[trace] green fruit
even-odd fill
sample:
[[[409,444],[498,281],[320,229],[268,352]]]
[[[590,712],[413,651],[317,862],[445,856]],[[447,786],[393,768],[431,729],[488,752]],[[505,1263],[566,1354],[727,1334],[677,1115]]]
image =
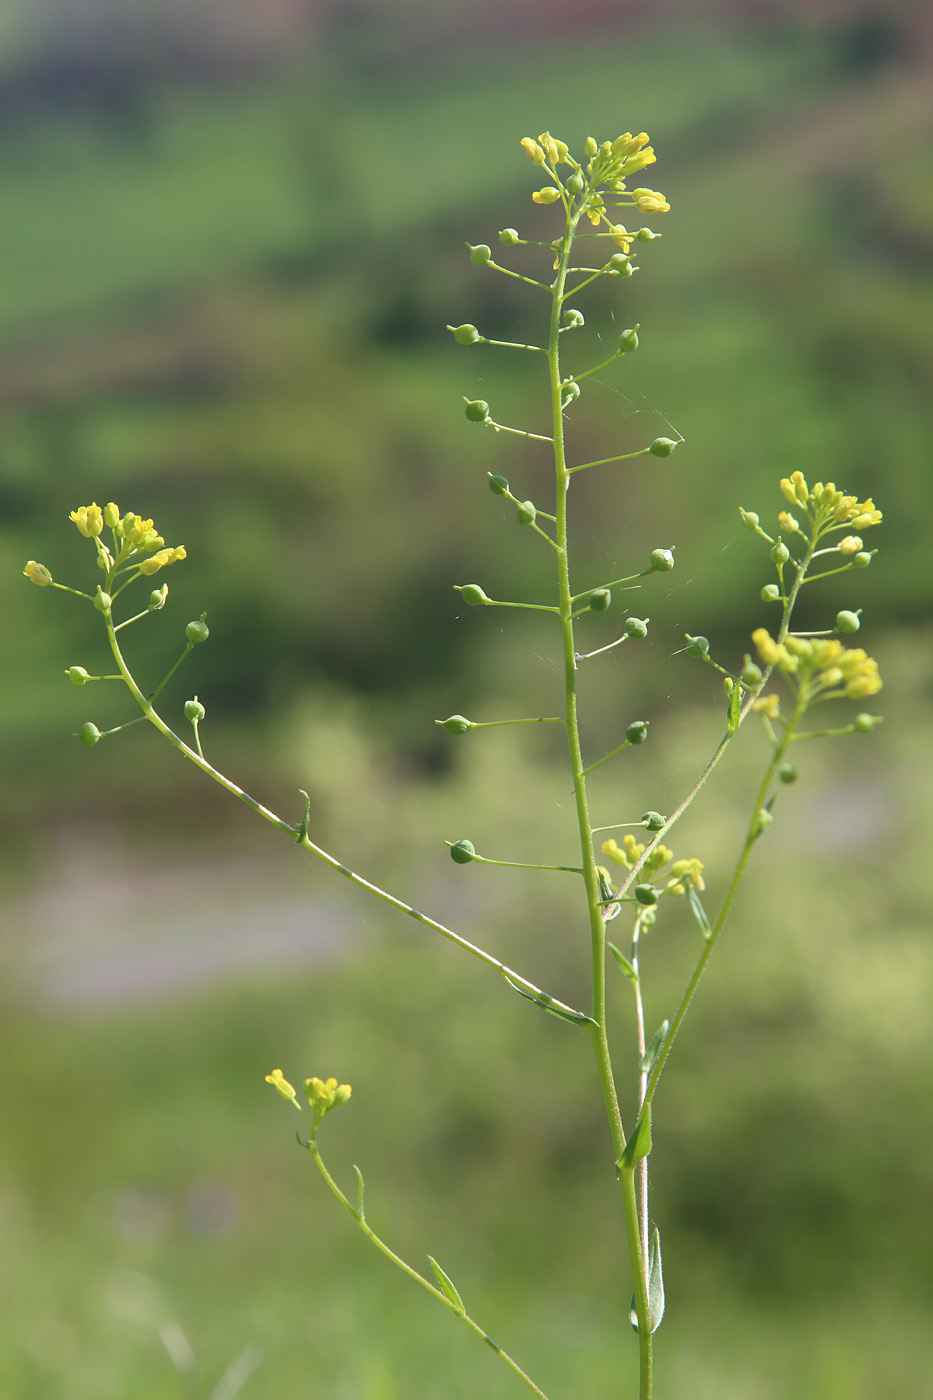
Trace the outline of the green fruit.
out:
[[[508,480],[504,476],[492,474],[489,478],[489,487],[493,494],[498,495],[505,495],[509,490],[509,485]]]
[[[507,228],[500,231],[498,235],[500,244],[504,246],[513,246],[520,242],[519,236],[516,230],[512,228]]]
[[[470,840],[462,839],[452,844],[450,848],[450,855],[454,862],[460,864],[466,864],[472,862],[476,856],[475,848]]]
[[[93,601],[95,608],[100,612],[105,615],[110,613],[112,605],[111,595],[99,589]]]
[[[645,906],[651,906],[657,904],[658,900],[658,895],[655,889],[650,884],[640,884],[635,886],[633,893],[637,902]]]
[[[76,736],[84,746],[90,747],[97,743],[102,736],[101,732],[95,724],[91,722],[85,722],[79,729]]]
[[[653,571],[668,571],[674,568],[674,558],[671,550],[658,548],[652,551],[650,557],[650,566]]]
[[[788,785],[794,783],[797,779],[799,775],[799,770],[794,764],[786,763],[780,766],[778,770],[778,776],[781,782]]]
[[[487,596],[480,586],[472,584],[459,587],[463,599],[469,606],[475,606],[483,604],[488,601]]]
[[[687,633],[687,640],[688,644],[686,648],[687,654],[696,657],[704,657],[708,655],[709,651],[709,639],[703,636],[691,636]]]
[[[630,723],[626,730],[626,739],[629,744],[634,745],[644,743],[647,737],[647,722],[641,721]]]
[[[440,722],[447,732],[453,735],[461,735],[467,732],[474,727],[472,722],[462,715],[454,715],[441,722]]]
[[[649,831],[658,831],[665,825],[666,819],[663,815],[655,811],[649,811],[643,814],[642,823]]]
[[[472,246],[468,244],[470,251],[470,259],[473,264],[478,265],[486,265],[491,259],[491,250],[489,246],[484,244]]]
[[[620,336],[619,347],[622,352],[630,352],[636,350],[639,342],[636,328],[631,328],[624,331]]]
[[[596,589],[588,598],[588,607],[591,612],[601,612],[607,610],[611,602],[611,593],[609,589]]]
[[[452,332],[456,341],[462,345],[468,345],[478,343],[482,338],[476,327],[471,324],[465,323],[455,327],[448,327]]]
[[[193,723],[202,720],[205,716],[205,708],[195,696],[194,698],[185,702],[184,708],[184,712],[186,719]]]
[[[531,501],[524,501],[517,506],[517,515],[518,523],[522,525],[527,525],[535,522],[536,516],[536,509],[534,505]]]
[[[790,552],[784,542],[778,541],[769,552],[771,560],[777,565],[782,565],[788,562],[790,558]]]
[[[625,620],[624,629],[627,636],[633,638],[643,638],[647,635],[648,629],[648,619],[639,619],[635,617],[630,617]]]
[[[79,686],[85,684],[90,678],[86,669],[80,666],[73,666],[67,669],[65,673],[73,685]]]
[[[781,597],[781,593],[778,585],[772,583],[764,586],[760,595],[762,601],[769,602],[779,601]]]
[[[209,630],[203,619],[190,622],[186,625],[185,633],[188,640],[192,644],[196,644],[201,643],[207,640],[209,636]]]
[[[664,437],[657,437],[650,445],[649,452],[657,457],[666,457],[670,456],[678,445],[677,441]]]
[[[487,402],[479,400],[477,401],[467,401],[465,411],[467,420],[471,422],[483,423],[489,418],[489,406]]]
[[[836,620],[836,631],[844,633],[853,633],[859,630],[860,626],[860,619],[857,612],[844,610],[837,613]]]

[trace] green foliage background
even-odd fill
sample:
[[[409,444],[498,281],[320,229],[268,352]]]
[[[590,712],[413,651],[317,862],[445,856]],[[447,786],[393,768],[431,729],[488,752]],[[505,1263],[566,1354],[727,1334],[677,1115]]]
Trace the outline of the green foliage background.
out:
[[[11,78],[37,60],[12,25],[3,57],[4,258],[0,297],[0,546],[7,605],[0,611],[4,962],[0,1392],[19,1397],[205,1397],[247,1341],[265,1358],[242,1394],[359,1399],[514,1394],[511,1378],[367,1254],[321,1190],[263,1073],[336,1074],[354,1084],[353,1104],[324,1130],[336,1172],[363,1167],[374,1223],[414,1261],[435,1253],[481,1319],[554,1395],[623,1393],[630,1348],[621,1232],[585,1044],[459,957],[311,868],[137,729],[89,752],[67,737],[85,719],[119,723],[123,701],[66,685],[62,668],[99,655],[94,620],[19,577],[28,556],[77,584],[88,557],[66,514],[92,499],[143,512],[190,552],[147,636],[144,678],[174,660],[184,622],[207,608],[212,637],[170,694],[169,709],[197,690],[209,711],[204,740],[217,764],[286,815],[309,788],[317,833],[339,856],[481,941],[562,997],[583,997],[586,956],[567,890],[507,872],[450,867],[440,842],[464,836],[503,858],[564,859],[569,852],[565,784],[552,736],[493,731],[453,741],[432,725],[438,715],[546,712],[557,683],[546,632],[464,610],[449,585],[474,578],[497,596],[539,597],[548,564],[484,487],[490,469],[543,500],[547,465],[534,451],[464,428],[460,395],[487,397],[505,422],[542,423],[544,391],[516,360],[453,346],[443,324],[474,320],[487,335],[532,336],[537,303],[470,265],[461,244],[545,228],[517,140],[547,127],[572,143],[644,127],[660,155],[651,177],[674,206],[607,318],[591,305],[579,362],[625,324],[642,324],[640,351],[596,381],[571,414],[576,442],[593,458],[641,445],[670,423],[688,439],[672,460],[586,474],[576,502],[581,578],[638,567],[651,547],[677,545],[677,569],[632,602],[651,635],[592,677],[587,742],[599,754],[633,717],[652,720],[651,740],[594,785],[600,820],[674,805],[722,728],[719,689],[678,650],[684,630],[705,632],[724,661],[742,657],[769,572],[735,509],[780,510],[777,478],[797,468],[875,499],[886,514],[873,569],[813,596],[813,627],[844,606],[865,606],[864,641],[885,675],[882,730],[805,753],[668,1074],[656,1113],[655,1211],[665,1244],[670,1312],[659,1341],[661,1395],[843,1399],[921,1388],[930,1366],[931,1079],[925,763],[929,760],[929,148],[916,15],[908,5],[875,29],[857,9],[833,20],[658,17],[595,35],[485,33],[405,61],[419,10],[402,5],[391,20],[374,6],[273,62],[207,79],[169,70],[128,77],[122,103],[28,102]],[[737,839],[758,754],[751,738],[675,843],[720,873]],[[651,1014],[660,1021],[685,978],[694,934],[675,920],[651,937]],[[157,1334],[171,1317],[198,1356],[193,1373],[174,1369]]]

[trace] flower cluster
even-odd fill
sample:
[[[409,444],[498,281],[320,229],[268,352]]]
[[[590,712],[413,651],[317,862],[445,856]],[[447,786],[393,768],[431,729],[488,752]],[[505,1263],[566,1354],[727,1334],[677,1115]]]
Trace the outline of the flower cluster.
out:
[[[656,236],[649,229],[630,234],[622,225],[613,224],[606,213],[606,203],[599,191],[603,187],[612,195],[625,195],[624,204],[647,213],[667,212],[671,207],[662,193],[646,188],[627,191],[626,179],[657,160],[647,133],[624,133],[613,141],[605,141],[600,146],[592,136],[586,140],[586,154],[589,158],[585,168],[570,154],[566,144],[545,131],[536,138],[524,137],[521,144],[532,163],[553,175],[558,184],[546,185],[532,194],[534,203],[545,205],[554,203],[564,196],[580,196],[582,209],[594,225],[606,222],[613,239],[627,255],[632,241],[637,237],[644,241]],[[557,172],[559,164],[570,166],[573,173],[563,182]]]
[[[702,873],[705,866],[696,857],[675,861],[661,877],[668,882],[658,893],[664,895],[683,895],[687,886],[692,884],[699,892],[705,888]],[[602,853],[615,864],[632,869],[645,853],[646,846],[629,833],[623,837],[621,846],[612,838],[602,844]],[[640,871],[646,879],[659,874],[673,859],[673,851],[659,843],[652,847]]]
[[[311,1077],[304,1082],[305,1093],[313,1115],[315,1126],[320,1123],[329,1112],[347,1102],[353,1092],[349,1084],[339,1084],[335,1077],[323,1081],[317,1077]],[[284,1076],[281,1069],[276,1069],[264,1077],[266,1082],[270,1083],[282,1097],[291,1102],[303,1113],[295,1088]]]
[[[883,687],[876,661],[860,648],[847,648],[835,638],[803,638],[790,635],[780,644],[762,626],[751,635],[762,661],[768,666],[777,668],[801,689],[806,685],[807,699],[844,697],[862,699],[877,693]],[[770,718],[777,718],[776,696],[768,696],[756,702],[756,707]]]
[[[98,550],[98,564],[109,576],[124,566],[131,564],[143,575],[151,576],[164,567],[186,558],[185,547],[165,547],[165,540],[157,531],[151,518],[146,519],[131,512],[121,515],[117,504],[111,501],[102,510],[95,502],[88,506],[80,506],[68,516],[84,537],[96,539]],[[99,540],[105,526],[111,531],[113,543],[112,549]]]
[[[863,529],[881,522],[883,514],[875,506],[871,498],[860,502],[856,496],[846,495],[832,482],[818,482],[810,489],[802,472],[796,470],[789,478],[780,479],[780,489],[786,500],[792,505],[803,510],[820,532],[852,525],[857,529]],[[800,530],[799,522],[787,512],[782,512],[780,519],[782,526],[791,531]],[[855,545],[856,537],[852,536],[842,543],[851,547],[843,549],[845,553],[853,553],[862,547],[860,540]]]

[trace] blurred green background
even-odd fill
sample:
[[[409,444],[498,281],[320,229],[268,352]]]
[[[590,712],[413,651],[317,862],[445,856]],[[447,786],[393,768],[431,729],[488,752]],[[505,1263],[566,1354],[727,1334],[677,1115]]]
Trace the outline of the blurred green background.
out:
[[[550,562],[484,487],[487,469],[544,503],[548,466],[537,450],[464,427],[461,395],[488,398],[504,422],[546,423],[542,387],[516,358],[455,347],[443,325],[474,320],[486,334],[533,340],[543,308],[514,284],[472,267],[463,249],[507,225],[545,236],[519,138],[547,128],[573,144],[646,128],[660,157],[648,177],[672,202],[634,280],[585,305],[578,364],[638,320],[642,348],[596,379],[569,416],[578,461],[640,446],[671,425],[688,440],[673,458],[579,477],[574,506],[583,584],[639,568],[651,547],[677,545],[677,569],[627,600],[652,633],[585,677],[587,749],[600,754],[632,718],[652,720],[650,741],[593,781],[596,821],[674,806],[721,733],[722,693],[679,649],[684,631],[703,631],[729,665],[746,650],[770,567],[738,521],[737,504],[774,518],[778,478],[797,468],[875,499],[886,515],[873,568],[808,596],[803,621],[818,628],[841,606],[865,607],[864,643],[882,666],[881,730],[803,753],[657,1100],[653,1210],[664,1239],[669,1313],[659,1337],[659,1397],[822,1400],[929,1393],[933,1136],[929,914],[930,714],[930,23],[921,4],[551,3],[498,0],[305,3],[7,0],[0,7],[0,467],[3,1014],[0,1158],[0,1393],[23,1400],[226,1400],[235,1393],[295,1400],[442,1400],[518,1393],[507,1371],[367,1250],[291,1141],[292,1121],[262,1075],[336,1074],[354,1084],[353,1106],[328,1123],[325,1146],[341,1181],[360,1163],[373,1225],[416,1264],[435,1254],[481,1320],[554,1397],[631,1394],[634,1359],[618,1202],[586,1043],[413,924],[357,897],[137,729],[88,751],[69,737],[82,721],[129,717],[117,693],[72,689],[62,668],[101,659],[100,636],[76,601],[25,584],[26,557],[85,587],[89,554],[66,515],[91,499],[147,514],[190,558],[170,573],[170,602],[129,643],[152,684],[177,655],[184,622],[206,609],[212,636],[166,693],[167,714],[197,691],[211,758],[288,818],[307,787],[320,841],[571,1002],[585,998],[585,937],[561,879],[450,865],[441,841],[469,835],[489,855],[562,861],[574,855],[566,782],[553,736],[496,729],[453,741],[433,719],[550,711],[559,682],[548,630],[461,605],[450,584],[477,579],[493,596],[540,597]],[[765,748],[750,734],[674,846],[707,862],[714,903]],[[695,930],[671,916],[645,949],[651,1023],[668,1014],[695,954]],[[626,985],[613,988],[620,1036],[630,1028]],[[594,646],[616,634],[617,609],[593,626]]]

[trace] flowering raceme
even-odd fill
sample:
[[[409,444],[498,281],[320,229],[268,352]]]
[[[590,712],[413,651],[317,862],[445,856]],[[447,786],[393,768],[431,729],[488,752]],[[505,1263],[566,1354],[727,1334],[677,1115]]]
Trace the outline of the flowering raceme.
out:
[[[838,639],[810,638],[788,636],[783,643],[777,643],[763,626],[751,635],[762,661],[768,666],[776,668],[788,677],[795,676],[802,691],[805,686],[809,699],[845,697],[859,699],[875,694],[883,687],[876,661],[860,648],[845,648]]]

